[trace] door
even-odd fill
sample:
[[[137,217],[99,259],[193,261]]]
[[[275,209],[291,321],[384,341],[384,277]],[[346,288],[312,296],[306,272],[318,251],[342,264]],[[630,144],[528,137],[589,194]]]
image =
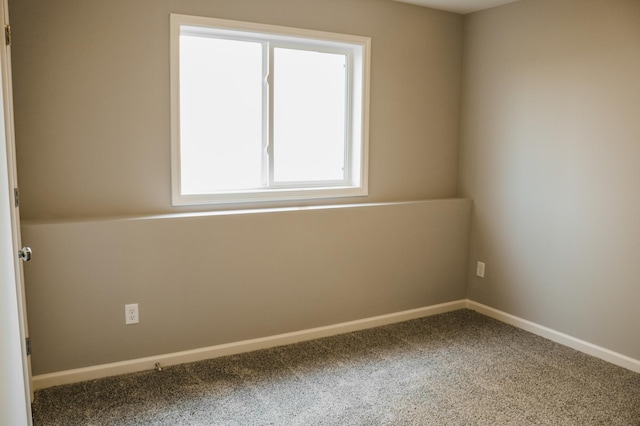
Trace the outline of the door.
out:
[[[28,425],[32,424],[30,403],[32,398],[30,364],[26,346],[27,328],[25,299],[22,264],[19,252],[27,254],[22,249],[20,234],[19,209],[16,200],[17,177],[15,155],[10,54],[10,45],[4,44],[4,48],[0,48],[0,78],[1,84],[0,97],[0,147],[5,147],[0,152],[0,339],[0,424],[15,425]],[[0,0],[0,17],[3,22],[3,31],[8,25],[8,0]]]

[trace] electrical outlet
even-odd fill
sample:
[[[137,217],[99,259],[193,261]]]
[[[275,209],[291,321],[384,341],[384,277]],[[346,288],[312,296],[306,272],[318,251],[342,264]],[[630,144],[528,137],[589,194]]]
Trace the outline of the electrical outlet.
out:
[[[477,264],[476,275],[479,277],[484,278],[485,274],[485,263],[481,262],[478,261]]]
[[[125,324],[128,325],[135,324],[139,323],[139,316],[138,305],[137,303],[135,304],[129,304],[125,305]]]

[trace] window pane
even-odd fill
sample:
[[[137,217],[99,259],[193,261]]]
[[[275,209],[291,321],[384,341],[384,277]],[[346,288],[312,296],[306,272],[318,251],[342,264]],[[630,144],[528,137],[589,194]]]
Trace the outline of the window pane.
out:
[[[180,122],[181,182],[183,194],[194,194],[209,193],[222,190],[256,188],[261,186],[262,144],[262,47],[261,43],[181,35],[180,40]]]
[[[345,155],[346,56],[342,54],[336,54],[280,48],[275,48],[273,62],[274,70],[273,111],[274,157],[274,182],[299,182],[343,180]]]

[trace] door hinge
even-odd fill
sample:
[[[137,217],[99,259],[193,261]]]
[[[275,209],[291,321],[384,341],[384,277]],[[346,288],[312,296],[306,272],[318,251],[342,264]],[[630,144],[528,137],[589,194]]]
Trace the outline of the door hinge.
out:
[[[26,353],[28,356],[31,355],[31,342],[30,337],[27,337],[25,340],[26,346],[25,344],[26,349]]]
[[[20,193],[19,188],[14,188],[14,195],[15,203],[15,207],[19,207],[20,202]]]
[[[12,42],[12,38],[11,27],[10,25],[5,25],[5,37],[6,45],[11,46]]]

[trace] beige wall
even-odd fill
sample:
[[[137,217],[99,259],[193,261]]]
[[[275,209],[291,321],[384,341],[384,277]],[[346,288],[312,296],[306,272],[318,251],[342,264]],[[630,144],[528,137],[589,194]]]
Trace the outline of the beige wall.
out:
[[[107,220],[23,225],[23,239],[33,245],[35,256],[25,269],[28,292],[28,310],[33,352],[32,361],[34,375],[157,355],[297,331],[464,299],[471,200],[442,200],[329,209],[313,209],[224,215]],[[140,325],[124,325],[124,304],[139,303]]]
[[[640,2],[633,0],[525,0],[464,17],[384,0],[182,0],[95,1],[19,0],[11,1],[17,147],[25,241],[38,253],[26,271],[34,372],[38,374],[297,330],[469,297],[474,300],[640,360],[640,341],[637,337],[640,261],[640,159]],[[370,196],[349,202],[382,202],[463,196],[475,199],[467,276],[467,201],[451,200],[346,209],[147,220],[100,220],[96,217],[185,212],[170,206],[168,70],[168,14],[175,12],[372,36]],[[123,326],[123,304],[140,302],[142,323],[131,328]],[[487,263],[486,279],[472,275],[478,259]],[[258,269],[244,255],[246,246],[261,262]],[[195,240],[200,248],[195,261],[188,254]],[[193,308],[186,317],[171,314]],[[462,123],[458,118],[462,94]]]
[[[346,200],[350,202],[395,201],[455,197],[457,181],[462,16],[384,0],[135,0],[72,0],[14,0],[10,3],[14,36],[13,52],[16,132],[23,219],[41,219],[167,213],[189,210],[170,206],[169,77],[169,13],[191,14],[368,36],[372,38],[370,157],[370,197]]]
[[[474,199],[469,285],[469,298],[640,360],[640,310],[636,307],[640,296],[640,73],[640,3],[636,0],[524,0],[465,17],[461,179],[461,193]],[[485,280],[473,275],[478,260],[488,263]]]
[[[462,49],[462,17],[385,0],[107,0],[11,0],[16,130],[24,241],[34,248],[35,257],[25,268],[34,375],[214,345],[401,311],[465,297],[470,200],[431,201],[355,208],[156,219],[97,219],[101,217],[178,213],[191,209],[170,207],[169,81],[169,13],[192,14],[368,36],[372,38],[370,157],[370,196],[341,201],[371,203],[455,197],[457,189],[459,116]],[[124,325],[124,303],[140,303],[141,324],[128,327]]]

